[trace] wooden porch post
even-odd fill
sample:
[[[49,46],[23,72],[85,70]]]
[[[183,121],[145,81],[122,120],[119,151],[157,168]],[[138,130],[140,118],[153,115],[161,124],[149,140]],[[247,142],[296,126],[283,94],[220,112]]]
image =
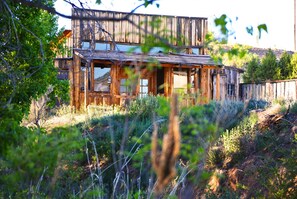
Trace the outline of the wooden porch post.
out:
[[[217,72],[216,77],[216,100],[219,101],[220,101],[220,70],[218,69],[215,71]]]
[[[88,87],[89,83],[89,69],[90,65],[91,65],[89,61],[88,60],[86,67],[85,67],[86,69],[84,75],[84,100],[85,110],[87,110],[87,106],[89,105],[89,99],[88,101],[89,95],[89,85]]]
[[[90,90],[93,91],[94,91],[94,61],[92,61],[90,65]]]
[[[74,69],[73,71],[74,75],[73,81],[74,83],[74,105],[76,109],[79,109],[80,107],[80,76],[81,59],[78,55],[75,54],[73,55]]]
[[[191,68],[187,69],[187,94],[191,94],[191,88],[192,84],[191,79]]]
[[[210,92],[209,79],[209,69],[205,68],[201,68],[201,87],[202,99],[203,97],[202,101],[203,103],[207,103],[209,102],[210,94],[209,96]]]
[[[70,68],[69,69],[69,76],[70,92],[70,105],[72,109],[75,105],[74,100],[74,88],[75,90],[74,85],[74,61],[73,61]]]
[[[169,96],[169,83],[170,85],[169,78],[169,68],[164,68],[164,96],[167,97]]]
[[[198,73],[197,69],[195,69],[194,80],[194,90],[197,95],[199,87],[198,84]]]
[[[120,99],[116,97],[118,96],[120,92],[119,93],[120,85],[119,81],[120,77],[119,79],[119,73],[118,71],[120,66],[115,64],[114,63],[111,67],[111,73],[110,71],[111,77],[111,87],[110,91],[111,97],[111,103],[114,104],[118,104],[119,106],[120,102]]]

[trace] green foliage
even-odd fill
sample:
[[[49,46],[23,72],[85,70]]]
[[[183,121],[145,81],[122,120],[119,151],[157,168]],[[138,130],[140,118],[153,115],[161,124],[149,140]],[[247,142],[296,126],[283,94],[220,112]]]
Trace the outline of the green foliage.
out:
[[[293,103],[290,109],[290,113],[297,114],[297,102]]]
[[[279,69],[280,69],[281,77],[279,78],[284,79],[290,79],[290,77],[292,73],[292,66],[291,62],[292,58],[292,55],[288,54],[290,53],[284,52],[281,57],[278,63]]]
[[[149,95],[149,96],[142,97],[132,101],[129,106],[129,111],[131,114],[136,116],[139,115],[142,117],[147,118],[152,117],[155,111],[159,109],[159,105],[158,98]]]
[[[293,78],[297,78],[297,53],[294,53],[291,59],[291,65],[287,67],[289,67],[288,71],[289,75],[288,73],[288,78],[293,79]]]
[[[222,149],[218,147],[211,147],[208,152],[207,156],[206,163],[209,168],[221,168],[223,164],[225,157],[225,155]]]
[[[47,12],[34,8],[25,6],[8,0],[7,5],[2,5],[6,2],[0,2],[2,8],[0,26],[1,27],[0,32],[2,36],[0,39],[1,49],[1,53],[0,65],[4,67],[0,72],[1,81],[0,82],[0,90],[1,94],[0,99],[0,118],[4,117],[6,111],[10,108],[21,114],[21,116],[13,119],[19,120],[24,114],[28,113],[30,103],[32,98],[36,98],[44,93],[50,84],[57,85],[55,88],[59,88],[57,82],[55,82],[57,72],[53,64],[54,52],[52,48],[57,41],[57,18]],[[47,1],[46,5],[51,7],[54,3],[51,1]]]
[[[206,199],[228,199],[226,198],[231,199],[239,199],[240,197],[237,193],[230,189],[225,189],[221,191],[223,193],[218,193],[208,192],[206,195]]]
[[[259,59],[255,57],[249,62],[248,62],[246,71],[243,76],[244,82],[250,82],[254,83],[259,81],[259,75],[258,73],[260,65],[259,63]]]
[[[7,148],[6,153],[3,157],[2,162],[4,166],[0,169],[1,177],[2,175],[0,188],[5,194],[10,195],[18,194],[18,197],[32,194],[34,197],[34,191],[47,194],[51,191],[55,190],[55,184],[48,185],[48,182],[59,176],[54,176],[54,172],[56,172],[62,167],[69,164],[73,164],[74,160],[79,160],[81,156],[81,153],[77,153],[84,143],[78,130],[74,128],[64,129],[62,128],[56,129],[50,134],[46,134],[42,129],[34,129],[30,130],[23,127],[22,137],[19,137],[17,145],[12,145]],[[44,181],[43,179],[48,179]]]
[[[31,100],[39,97],[47,90],[49,85],[54,86],[53,96],[65,96],[68,92],[68,87],[66,82],[58,82],[56,78],[57,72],[53,63],[58,41],[58,33],[57,18],[45,11],[19,3],[12,1],[0,1],[1,10],[0,17],[0,42],[1,54],[0,63],[1,67],[0,74],[0,147],[1,165],[0,169],[1,177],[0,189],[6,198],[12,197],[19,198],[44,197],[56,188],[54,185],[48,185],[59,165],[67,164],[68,159],[79,159],[73,156],[75,150],[80,148],[80,133],[75,129],[61,129],[48,135],[43,129],[30,129],[20,126],[23,116],[28,113]],[[53,1],[44,2],[45,6],[53,7]]]
[[[59,105],[64,104],[69,104],[70,98],[69,92],[70,88],[69,85],[69,81],[67,80],[60,80],[56,79],[56,80],[54,83],[54,87],[53,92],[51,92],[49,96],[50,100],[48,103],[49,108],[50,107],[54,107],[56,104],[57,102]]]
[[[262,31],[266,31],[264,32],[268,33],[267,25],[265,24],[261,24],[257,26],[257,28],[259,35],[259,39],[261,39]],[[248,34],[253,35],[254,33],[254,28],[253,26],[250,26],[246,27],[246,30]]]
[[[283,53],[279,61],[277,61],[276,57],[272,50],[270,48],[269,50],[265,56],[260,63],[259,58],[255,57],[249,62],[248,63],[246,67],[246,71],[244,75],[244,82],[249,83],[256,83],[262,81],[271,80],[292,79],[297,77],[297,61],[297,57],[296,53],[292,55],[286,52]]]
[[[206,36],[206,46],[208,49],[213,59],[218,62],[228,66],[235,66],[239,68],[243,68],[244,67],[246,63],[250,62],[255,56],[248,52],[250,47],[238,44],[237,44],[230,46],[226,45],[225,41],[220,41],[216,38],[214,37],[213,33],[208,33]]]
[[[257,26],[259,34],[259,40],[261,37],[262,31],[266,31],[264,32],[268,33],[267,26],[266,24],[261,24]]]
[[[263,109],[267,108],[270,104],[266,101],[262,100],[255,100],[251,99],[250,101],[249,99],[246,109],[247,113],[248,112],[252,110],[259,109]]]
[[[235,127],[230,130],[226,130],[222,135],[221,139],[224,150],[224,156],[227,157],[233,156],[233,161],[237,161],[245,156],[243,156],[247,151],[245,150],[245,146],[247,142],[248,144],[248,140],[252,139],[254,135],[254,129],[257,123],[257,117],[254,115],[252,115],[247,118],[244,119],[239,125]]]
[[[222,34],[226,35],[228,34],[228,30],[226,26],[227,24],[227,18],[226,14],[222,14],[220,17],[215,19],[214,21],[216,26],[220,26],[220,30]]]
[[[268,80],[273,80],[280,79],[280,71],[278,67],[277,60],[275,55],[271,49],[269,49],[265,56],[261,61],[261,66],[259,67],[257,72],[259,76],[259,80],[263,81]]]
[[[200,156],[203,154],[204,150],[209,142],[214,139],[217,127],[213,121],[209,119],[214,115],[214,108],[211,104],[211,106],[195,106],[190,108],[186,108],[181,112],[183,113],[182,122],[180,128],[182,133],[181,156],[187,160],[194,164],[199,162],[203,156]]]

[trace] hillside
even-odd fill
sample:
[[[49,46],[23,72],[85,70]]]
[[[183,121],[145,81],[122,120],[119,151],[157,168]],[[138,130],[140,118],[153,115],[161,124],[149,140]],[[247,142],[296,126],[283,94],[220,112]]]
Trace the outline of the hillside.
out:
[[[258,118],[257,124],[253,127],[253,131],[247,133],[243,133],[237,137],[235,130],[229,134],[229,138],[234,137],[230,144],[236,149],[230,153],[226,153],[226,149],[222,149],[225,146],[219,145],[213,152],[221,155],[214,158],[221,158],[220,160],[215,159],[210,162],[215,164],[210,164],[208,170],[214,172],[209,182],[210,190],[214,192],[213,196],[221,198],[226,198],[231,193],[232,197],[237,198],[297,198],[297,139],[296,135],[297,131],[297,116],[296,112],[293,113],[288,110],[282,113],[279,105],[255,113]],[[247,127],[244,123],[238,130],[245,131]]]
[[[208,105],[185,107],[181,108],[179,115],[181,136],[179,156],[175,166],[177,175],[167,186],[163,187],[160,193],[156,193],[154,188],[157,178],[151,162],[151,139],[154,128],[153,120],[158,127],[158,142],[160,151],[163,136],[168,130],[168,116],[170,107],[166,99],[155,97],[149,97],[136,100],[129,105],[128,109],[117,107],[113,108],[90,106],[87,112],[76,114],[63,110],[59,114],[46,119],[42,124],[45,129],[37,129],[38,134],[28,134],[20,143],[20,147],[8,149],[8,155],[2,161],[0,172],[4,180],[0,186],[0,197],[6,197],[8,193],[16,197],[23,196],[21,190],[27,189],[26,193],[30,193],[32,197],[43,198],[47,197],[58,198],[145,198],[149,197],[164,198],[172,197],[183,198],[297,198],[297,138],[296,134],[297,126],[297,104],[292,104],[289,109],[282,103],[267,107],[267,102],[257,101],[252,101],[248,103],[226,101],[222,102],[212,102]],[[12,182],[16,186],[10,186]]]

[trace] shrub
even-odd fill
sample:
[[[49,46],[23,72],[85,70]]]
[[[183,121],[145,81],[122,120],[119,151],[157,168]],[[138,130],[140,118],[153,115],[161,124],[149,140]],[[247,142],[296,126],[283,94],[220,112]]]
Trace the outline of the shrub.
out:
[[[129,113],[133,115],[139,115],[144,118],[151,117],[152,117],[153,112],[157,112],[155,111],[160,107],[159,104],[159,97],[151,96],[149,94],[149,96],[138,98],[135,100],[131,101],[131,102],[128,108],[129,109]]]
[[[46,134],[43,130],[35,129],[23,131],[24,136],[17,146],[11,145],[7,148],[7,152],[3,158],[3,166],[0,171],[2,177],[0,180],[1,184],[0,188],[6,196],[23,197],[27,196],[36,197],[43,194],[48,195],[56,189],[55,184],[49,184],[54,177],[54,172],[62,165],[69,165],[71,161],[79,159],[76,155],[81,153],[74,152],[81,148],[83,142],[80,142],[82,137],[76,128],[66,129],[55,129],[51,134]]]
[[[209,168],[218,168],[222,167],[225,157],[225,155],[223,149],[219,147],[211,147],[208,152],[207,156],[206,163]]]
[[[293,103],[290,109],[290,113],[297,114],[297,102]]]
[[[259,109],[263,109],[267,108],[270,104],[267,101],[263,100],[257,100],[251,99],[250,101],[249,99],[246,109],[247,109],[246,111],[248,112],[252,110]]]
[[[256,115],[252,115],[247,118],[244,119],[239,125],[234,128],[230,129],[232,130],[227,130],[223,133],[221,138],[224,149],[225,156],[232,156],[236,155],[236,156],[240,155],[234,159],[240,158],[241,155],[245,153],[245,144],[248,143],[248,140],[252,139],[255,135],[254,129],[257,123],[257,117]]]

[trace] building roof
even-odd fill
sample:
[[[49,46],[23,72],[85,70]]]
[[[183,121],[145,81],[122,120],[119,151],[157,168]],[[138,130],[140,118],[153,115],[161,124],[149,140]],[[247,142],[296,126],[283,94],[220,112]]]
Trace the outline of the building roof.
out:
[[[240,73],[244,73],[245,71],[245,70],[237,67],[231,66],[223,66],[223,69],[231,70],[235,70]]]
[[[210,55],[200,55],[186,54],[170,53],[164,54],[166,53],[161,53],[145,55],[140,53],[130,53],[115,51],[104,51],[92,50],[88,50],[74,49],[74,53],[87,61],[96,60],[108,61],[115,62],[121,62],[125,63],[130,62],[141,61],[146,63],[151,62],[155,60],[162,64],[182,65],[187,66],[217,66],[221,67],[223,65],[220,63],[218,63],[211,59]]]

